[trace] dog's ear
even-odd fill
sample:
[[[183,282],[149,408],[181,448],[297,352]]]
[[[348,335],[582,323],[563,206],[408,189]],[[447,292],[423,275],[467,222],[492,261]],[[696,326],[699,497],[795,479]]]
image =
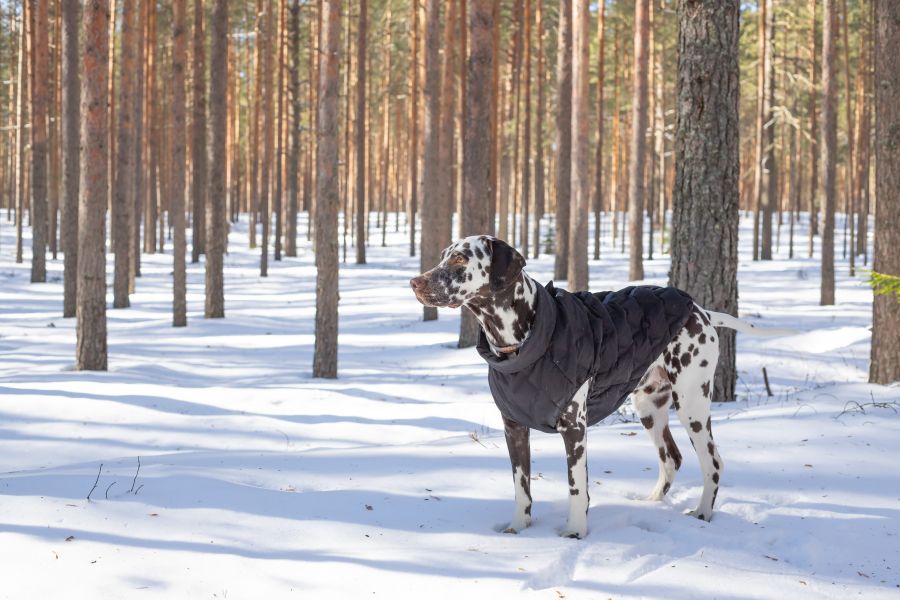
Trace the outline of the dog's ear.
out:
[[[525,258],[514,248],[502,240],[496,239],[490,239],[491,253],[490,280],[490,287],[493,292],[497,292],[506,288],[518,277],[526,263]]]

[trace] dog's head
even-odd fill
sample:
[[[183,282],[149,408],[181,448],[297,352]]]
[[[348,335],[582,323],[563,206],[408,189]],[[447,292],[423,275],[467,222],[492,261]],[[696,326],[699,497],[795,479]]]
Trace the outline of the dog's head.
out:
[[[506,242],[490,236],[482,235],[467,237],[452,244],[442,252],[439,264],[430,270],[410,280],[410,284],[418,300],[426,306],[456,308],[476,298],[490,298],[511,287],[518,277],[526,263],[525,258]]]

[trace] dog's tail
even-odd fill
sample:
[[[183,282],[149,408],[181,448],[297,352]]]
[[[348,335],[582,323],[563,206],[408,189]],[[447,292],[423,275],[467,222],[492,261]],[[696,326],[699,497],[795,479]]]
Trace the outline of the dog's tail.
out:
[[[758,328],[752,324],[741,320],[726,313],[722,313],[706,310],[710,318],[712,325],[716,327],[722,327],[731,329],[754,336],[770,337],[774,337],[790,335],[797,335],[801,331],[787,328]]]

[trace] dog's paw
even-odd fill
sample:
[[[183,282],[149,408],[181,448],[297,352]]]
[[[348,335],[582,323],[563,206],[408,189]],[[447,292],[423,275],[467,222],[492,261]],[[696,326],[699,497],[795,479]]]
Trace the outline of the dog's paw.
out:
[[[583,539],[586,535],[586,531],[580,531],[572,530],[567,528],[560,533],[561,537],[572,539]]]
[[[531,525],[531,518],[526,516],[525,518],[517,518],[508,524],[500,525],[494,529],[500,532],[507,534],[517,534]]]
[[[684,513],[685,515],[694,517],[700,520],[708,522],[711,520],[711,514],[695,509],[696,510],[691,510]]]

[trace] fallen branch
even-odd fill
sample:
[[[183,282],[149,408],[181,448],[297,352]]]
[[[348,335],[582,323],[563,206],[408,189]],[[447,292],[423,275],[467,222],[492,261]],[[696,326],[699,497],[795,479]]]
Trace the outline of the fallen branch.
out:
[[[106,489],[105,493],[105,497],[108,501],[108,493],[111,488],[116,484],[116,481],[113,481]]]
[[[769,382],[766,368],[762,366],[762,371],[764,379],[766,389],[768,397],[773,397],[774,394],[772,393]]]
[[[141,465],[140,458],[138,455],[137,460],[138,466],[132,482],[132,485],[128,492],[131,493],[134,491],[136,482],[140,469]]]
[[[91,499],[91,495],[96,488],[98,484],[103,465],[102,463],[101,463],[94,483],[86,498],[89,502]]]

